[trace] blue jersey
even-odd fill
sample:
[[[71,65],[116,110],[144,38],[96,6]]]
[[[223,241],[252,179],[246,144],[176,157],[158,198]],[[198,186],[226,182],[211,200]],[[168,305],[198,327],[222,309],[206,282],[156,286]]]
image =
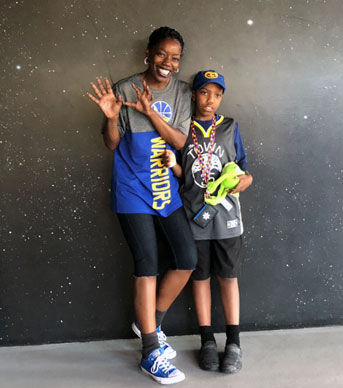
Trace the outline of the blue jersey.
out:
[[[172,171],[163,165],[162,156],[166,149],[173,149],[160,136],[146,117],[132,108],[122,106],[118,124],[121,140],[114,154],[112,185],[112,210],[117,213],[142,213],[158,215],[166,217],[183,205],[178,192],[179,187],[177,178],[173,175]],[[172,78],[166,88],[161,90],[150,89],[154,99],[153,107],[168,124],[187,135],[188,131],[191,113],[191,94],[188,84]],[[132,87],[132,83],[142,90],[142,85],[139,75],[135,75],[117,83],[114,87],[114,91],[117,96],[121,95],[124,101],[136,101],[136,94]]]

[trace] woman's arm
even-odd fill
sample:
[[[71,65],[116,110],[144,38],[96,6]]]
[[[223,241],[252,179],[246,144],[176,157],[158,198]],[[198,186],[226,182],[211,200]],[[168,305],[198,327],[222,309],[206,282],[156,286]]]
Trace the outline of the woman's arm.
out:
[[[118,145],[120,141],[120,138],[118,126],[118,120],[119,116],[111,119],[107,119],[103,134],[104,143],[110,150],[114,150]]]
[[[187,136],[177,129],[172,127],[166,122],[163,119],[160,115],[151,108],[151,105],[153,101],[153,97],[148,86],[144,80],[143,83],[143,91],[142,93],[136,85],[132,84],[133,89],[136,91],[137,97],[137,102],[125,102],[124,104],[127,106],[135,109],[139,112],[143,114],[149,119],[156,130],[165,141],[169,144],[176,149],[182,148],[186,141]]]
[[[164,121],[160,115],[152,109],[147,116],[156,130],[165,141],[177,150],[181,149],[184,145],[186,141],[187,137],[186,135],[176,128],[172,127],[168,123]]]
[[[114,94],[111,86],[107,78],[105,81],[106,89],[103,85],[100,79],[97,79],[98,87],[92,82],[91,85],[95,93],[98,97],[98,99],[92,95],[93,94],[88,93],[88,97],[98,105],[105,115],[107,119],[103,134],[105,144],[109,149],[114,150],[118,145],[120,141],[120,137],[118,125],[119,114],[122,106],[122,99],[120,95],[117,99]]]

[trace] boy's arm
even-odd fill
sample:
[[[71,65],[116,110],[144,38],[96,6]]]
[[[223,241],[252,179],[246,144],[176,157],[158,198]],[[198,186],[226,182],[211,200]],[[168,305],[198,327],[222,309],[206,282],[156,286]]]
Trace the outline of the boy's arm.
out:
[[[239,129],[238,123],[236,121],[235,125],[234,134],[234,144],[236,152],[236,159],[235,161],[242,170],[245,171],[247,170],[247,166],[248,162],[247,157],[243,143]]]
[[[245,171],[245,174],[238,176],[240,181],[236,188],[228,192],[231,194],[233,194],[245,191],[252,183],[253,179],[252,175],[247,171],[247,158],[245,150],[242,139],[240,133],[238,123],[235,123],[234,138],[234,143],[236,150],[236,162],[243,171]]]
[[[182,174],[182,168],[176,161],[175,153],[170,150],[166,150],[162,156],[163,164],[164,162],[165,167],[170,168],[172,169],[173,173],[177,178],[181,178]]]

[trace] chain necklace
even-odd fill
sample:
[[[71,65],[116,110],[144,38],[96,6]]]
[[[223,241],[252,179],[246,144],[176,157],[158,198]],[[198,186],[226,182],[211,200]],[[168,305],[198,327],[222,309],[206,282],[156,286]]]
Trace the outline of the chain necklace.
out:
[[[205,164],[203,156],[200,150],[195,128],[194,124],[194,120],[192,117],[191,122],[192,138],[193,140],[195,151],[197,155],[202,173],[201,176],[206,186],[208,184],[210,177],[210,173],[212,162],[212,157],[214,148],[214,144],[216,131],[216,118],[214,114],[212,121],[211,132],[210,137],[209,148],[208,153],[207,164]]]

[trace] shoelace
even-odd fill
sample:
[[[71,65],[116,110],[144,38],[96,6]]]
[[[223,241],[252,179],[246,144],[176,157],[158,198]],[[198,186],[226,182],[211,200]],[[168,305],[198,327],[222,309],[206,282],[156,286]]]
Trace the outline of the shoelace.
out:
[[[159,343],[161,347],[166,343],[166,340],[167,338],[163,331],[162,330],[157,333]]]
[[[165,373],[175,368],[163,355],[163,354],[159,356],[158,356],[154,362],[151,368],[151,372],[154,373],[158,370],[161,369],[163,373]]]

